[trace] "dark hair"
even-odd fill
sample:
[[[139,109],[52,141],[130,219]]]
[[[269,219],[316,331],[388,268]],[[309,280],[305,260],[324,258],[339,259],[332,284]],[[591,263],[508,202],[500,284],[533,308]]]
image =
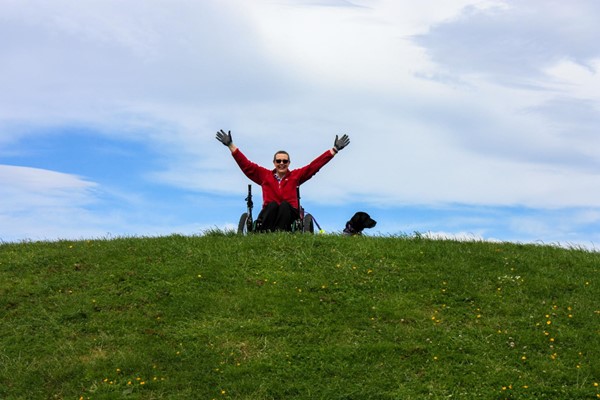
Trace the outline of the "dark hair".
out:
[[[279,150],[281,151],[278,151],[274,154],[273,161],[275,161],[277,153],[278,154],[283,154],[287,155],[289,161],[290,158],[289,154],[285,151],[283,150]]]

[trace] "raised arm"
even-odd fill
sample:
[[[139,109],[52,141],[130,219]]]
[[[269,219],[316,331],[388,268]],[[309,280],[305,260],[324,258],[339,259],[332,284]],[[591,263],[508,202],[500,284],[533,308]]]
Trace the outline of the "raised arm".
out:
[[[301,184],[308,180],[313,176],[326,164],[333,159],[336,154],[342,149],[346,147],[350,142],[350,138],[345,134],[340,138],[336,135],[333,147],[319,156],[306,166],[294,170],[300,177],[298,180],[300,184]]]

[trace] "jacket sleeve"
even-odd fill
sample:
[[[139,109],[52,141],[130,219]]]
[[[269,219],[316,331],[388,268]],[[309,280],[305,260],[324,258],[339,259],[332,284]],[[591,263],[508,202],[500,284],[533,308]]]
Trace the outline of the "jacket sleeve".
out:
[[[237,163],[241,170],[249,179],[258,184],[262,185],[265,178],[263,178],[269,174],[269,170],[249,160],[238,148],[231,154]]]
[[[299,184],[301,184],[313,177],[323,166],[333,159],[334,156],[329,149],[322,154],[313,160],[312,162],[305,166],[294,171],[299,174]]]

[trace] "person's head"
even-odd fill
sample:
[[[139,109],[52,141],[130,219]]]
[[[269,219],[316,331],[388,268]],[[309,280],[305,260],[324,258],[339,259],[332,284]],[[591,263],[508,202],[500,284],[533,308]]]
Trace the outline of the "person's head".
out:
[[[275,168],[278,173],[284,173],[288,171],[290,160],[289,154],[285,151],[281,150],[275,153],[273,161]]]

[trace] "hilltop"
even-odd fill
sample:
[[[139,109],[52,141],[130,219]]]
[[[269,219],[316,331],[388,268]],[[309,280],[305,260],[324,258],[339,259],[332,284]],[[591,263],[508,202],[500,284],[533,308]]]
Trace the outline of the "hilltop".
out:
[[[213,231],[208,235],[0,244],[0,399],[352,399],[587,399],[600,397],[600,254],[583,250],[523,244],[432,240],[416,237],[356,237],[278,234],[241,236]]]

